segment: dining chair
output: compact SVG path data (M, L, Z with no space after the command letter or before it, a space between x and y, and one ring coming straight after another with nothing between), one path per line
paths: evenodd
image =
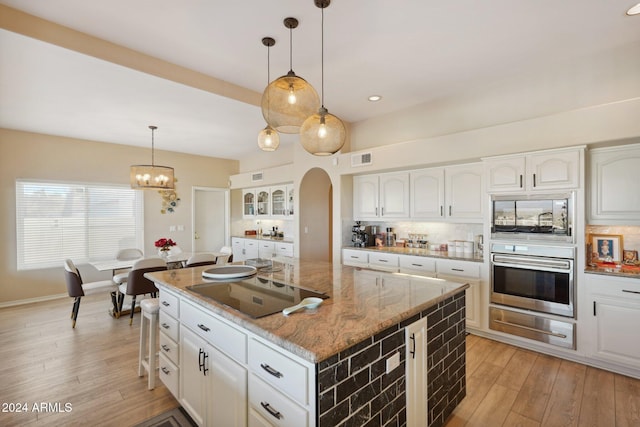
M122 312L122 308L126 294L132 296L130 318L130 326L132 323L135 309L136 299L137 295L151 294L152 297L156 297L158 290L152 281L144 277L144 273L166 270L167 266L165 260L157 257L147 258L136 261L128 275L126 282L119 286L119 312Z
M72 323L72 328L75 328L76 322L78 315L81 298L85 295L85 291L95 290L109 286L111 282L110 280L84 283L79 271L71 259L66 259L64 263L66 285L67 287L68 295L74 299L71 315Z
M227 262L229 263L233 262L233 251L231 247L227 246L223 246L220 250L219 252L224 253L229 255Z
M197 253L190 256L186 262L185 267L194 267L215 264L217 264L217 258L214 254L208 253Z
M141 259L143 256L143 252L136 248L126 248L118 251L116 255L116 260L121 261L127 261ZM114 275L113 280L116 286L118 286L125 283L128 275L128 270Z

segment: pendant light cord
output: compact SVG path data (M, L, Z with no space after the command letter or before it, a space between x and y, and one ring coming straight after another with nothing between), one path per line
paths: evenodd
M152 133L152 168L155 165L154 160L154 136L155 128L153 127L151 127Z
M324 8L321 8L321 101L322 107L324 110Z
M292 27L289 27L290 33L290 72L293 72L292 65Z

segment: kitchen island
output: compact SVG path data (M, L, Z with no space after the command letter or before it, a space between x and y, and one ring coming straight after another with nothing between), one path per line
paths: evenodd
M187 348L192 345L197 357L195 373L202 372L207 352L193 344L193 333L223 338L211 344L220 360L230 359L242 379L234 383L238 398L216 408L201 409L195 418L200 423L219 417L222 411L235 411L233 422L241 426L249 418L249 425L336 426L348 420L348 425L406 425L415 408L407 404L407 384L416 382L405 374L406 364L418 354L423 356L426 388L425 402L429 426L440 426L465 395L465 291L467 284L421 277L377 272L327 263L291 259L251 279L273 292L296 292L296 287L311 289L330 296L319 307L285 316L279 313L256 319L190 291L186 287L204 282L201 274L207 267L147 273L161 291L161 332L165 326L179 329L173 336L177 348L172 348L171 341L164 347L161 333L161 377L182 405L189 409L189 393L193 386L185 387L189 373ZM423 345L417 349L415 336L407 335L406 328L426 318ZM273 367L280 362L283 367L291 366L291 376L302 382L298 386L286 383L287 375ZM173 378L163 377L163 362L167 362L168 369L176 367ZM181 356L170 360L162 352L166 346ZM247 395L248 405L237 402ZM217 414L207 416L207 412L218 410Z

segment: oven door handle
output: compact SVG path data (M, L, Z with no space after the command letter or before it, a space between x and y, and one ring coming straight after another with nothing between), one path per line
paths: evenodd
M567 260L552 260L550 259L540 260L523 257L506 256L493 254L492 259L493 265L504 266L508 266L526 268L542 268L547 269L550 271L571 271L571 261Z
M495 319L494 322L500 324L514 327L548 335L564 339L566 339L568 335L548 331L521 325L513 323L502 321L498 319Z

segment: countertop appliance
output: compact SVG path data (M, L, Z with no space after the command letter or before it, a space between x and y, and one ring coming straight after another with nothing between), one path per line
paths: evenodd
M530 195L492 195L492 204L491 238L495 240L500 239L510 240L514 239L562 241L573 243L574 239L572 232L573 219L574 193L562 193L564 194Z
M295 305L307 297L318 297L324 299L330 298L326 295L315 291L293 286L288 284L257 276L242 280L226 281L210 281L185 287L190 291L210 299L255 318L259 318L280 312L284 309Z
M490 328L496 330L568 348L575 348L575 264L575 246L535 245L518 243L491 243L491 255Z
M371 233L371 226L362 225L360 221L356 221L356 224L352 226L352 239L351 239L353 247L364 247L371 246L375 243L373 241L374 238Z

